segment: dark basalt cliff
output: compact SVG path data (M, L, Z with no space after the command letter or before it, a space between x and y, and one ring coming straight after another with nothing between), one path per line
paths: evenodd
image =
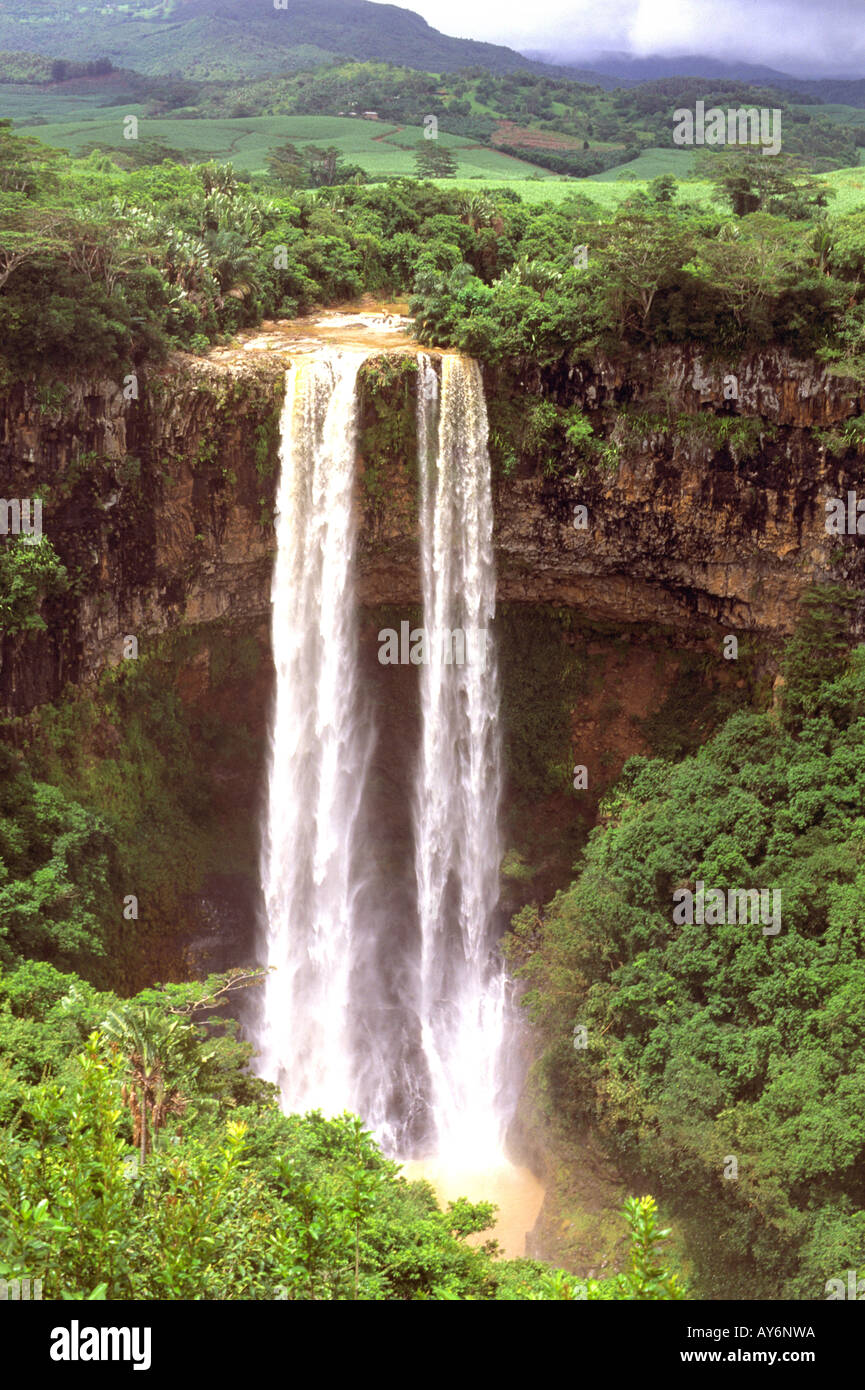
M122 387L111 381L73 382L61 390L61 403L46 406L37 394L21 385L3 400L0 433L0 495L6 498L44 495L42 528L66 566L72 582L69 592L43 605L47 633L4 638L0 666L0 702L9 713L20 713L57 696L67 682L81 683L123 659L124 637L137 636L142 654L151 640L177 626L206 624L224 618L253 623L267 615L273 544L272 515L284 367L263 358L229 368L204 360L177 357L164 371L139 378L137 400L125 400Z
M825 499L862 486L863 461L850 450L843 459L828 453L816 432L838 426L862 408L850 384L780 351L715 366L680 348L650 353L628 369L603 359L586 368L527 374L519 386L529 400L539 396L584 410L600 430L622 415L609 437L619 445L620 461L616 470L588 469L580 479L548 478L520 470L496 483L496 539L500 597L505 600L573 606L589 616L613 622L654 622L673 628L686 638L707 624L777 636L790 632L803 588L828 578L860 585L865 574L858 538L828 535L825 528ZM418 601L412 515L394 476L383 490L390 500L366 528L362 592L366 602ZM707 418L746 418L752 429L747 450L733 441L718 448L718 431L701 428ZM648 412L661 396L674 428L659 429ZM500 385L494 373L487 373L492 427ZM587 510L585 530L574 526L576 506ZM738 399L725 398L735 382Z
M623 442L622 461L614 476L597 476L570 495L589 507L589 530L575 531L556 491L518 482L514 505L502 517L502 548L504 553L531 557L531 596L586 607L609 618L657 621L688 629L699 616L736 629L782 634L791 631L801 590L816 579L861 577L863 571L854 537L839 556L838 539L826 533L824 498L843 494L861 475L861 459L845 466L827 455L814 431L837 425L860 410L849 385L780 351L711 367L696 354L672 348L647 354L630 377L612 362L596 363L591 373L574 371L566 381L526 383L590 410L627 403L638 415L641 405L663 394L668 415L686 424L686 429L646 433ZM699 425L704 414L764 421L766 428L744 445L731 442L722 448ZM506 596L519 597L520 582L515 575L506 582Z
M500 597L506 601L573 607L587 618L628 624L648 621L670 628L685 645L716 625L776 637L791 631L801 590L814 581L835 579L861 586L864 572L859 538L826 534L824 500L860 486L862 457L828 453L816 431L837 427L862 409L850 384L779 351L713 366L686 349L656 349L626 366L602 359L581 368L530 372L518 387L528 400L544 395L559 405L578 405L620 447L618 468L588 467L582 477L546 477L520 467L495 483L497 559ZM46 397L21 385L0 400L0 495L6 498L45 494L43 531L53 542L74 581L68 593L43 605L47 633L4 637L0 659L0 703L8 713L23 713L122 659L124 637L135 635L141 647L173 627L229 620L266 631L273 548L272 522L285 354L262 351L220 361L182 357L140 379L137 399L127 401L118 382L72 382ZM415 604L419 599L415 479L398 452L375 462L376 489L367 487L371 462L364 459L358 486L363 516L359 549L361 601L371 606ZM752 430L747 448L700 428L706 417L749 417ZM659 428L647 406L661 397L674 428ZM486 374L492 426L503 383ZM575 507L587 509L586 529L574 527Z

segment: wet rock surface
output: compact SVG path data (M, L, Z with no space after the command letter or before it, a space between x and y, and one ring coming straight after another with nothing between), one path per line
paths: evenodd
M118 381L69 382L51 405L20 383L0 403L0 496L45 495L43 530L77 580L74 592L44 604L48 632L35 638L5 637L0 654L0 704L20 714L123 659L124 638L134 634L141 643L180 624L201 625L227 617L252 621L269 615L279 424L286 368L295 356L335 343L399 358L416 351L401 305L346 307L298 320L266 323L201 359L181 355L135 380L136 398ZM598 423L652 400L663 382L671 417L763 416L767 435L745 457L733 447L713 448L687 430L651 431L635 440L613 423L612 438L621 440L619 466L611 472L593 467L582 479L522 473L495 483L496 547L500 599L571 606L598 620L663 623L687 637L709 625L783 636L792 629L801 591L816 580L839 579L862 587L865 572L857 537L826 534L825 500L865 484L861 456L828 454L813 428L838 425L861 408L851 384L778 350L714 366L685 348L650 352L627 368L605 359L567 369L527 371L519 390L583 409ZM420 599L415 481L400 459L377 468L375 507L365 497L368 462L360 459L358 497L364 516L359 543L359 593L363 604L414 604ZM488 372L488 396L494 409L496 374ZM586 527L574 526L578 506L586 507ZM739 397L726 399L733 378Z

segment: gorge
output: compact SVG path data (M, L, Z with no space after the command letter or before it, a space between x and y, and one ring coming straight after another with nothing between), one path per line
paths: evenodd
M519 1078L508 1064L507 984L492 932L499 891L501 773L498 687L491 624L495 607L490 479L485 405L479 367L458 357L418 355L417 450L420 472L419 514L424 633L432 654L421 675L419 748L415 751L412 803L397 810L413 822L416 889L410 918L391 914L359 831L369 811L368 781L377 739L376 711L360 694L354 564L357 521L353 501L357 427L356 382L364 354L337 347L300 360L289 369L283 412L272 630L277 673L263 865L268 976L257 1034L260 1074L279 1083L287 1111L321 1108L328 1115L354 1110L371 1126L385 1152L403 1158L426 1156L481 1172L503 1165L505 1136L518 1098ZM442 634L477 632L490 638L483 646L444 655Z
M811 364L778 353L708 368L687 351L659 350L627 373L607 360L564 378L527 373L516 402L578 403L621 444L617 469L561 478L527 461L503 475L494 440L517 388L451 354L440 357L350 315L335 327L273 324L206 359L176 359L169 374L152 373L132 407L110 383L71 384L63 403L41 403L17 387L4 414L3 461L23 494L47 460L53 475L43 523L64 560L81 568L77 591L58 600L48 633L4 639L0 687L22 748L39 735L39 709L70 681L85 692L104 669L123 665L123 637L137 633L142 654L179 693L194 729L239 729L247 742L215 756L199 774L220 805L210 836L209 865L229 841L241 845L217 874L186 865L167 901L140 900L148 959L127 955L128 987L250 960L261 915L270 922L265 961L278 966L263 995L261 1074L281 1082L287 1107L355 1108L400 1158L476 1149L499 1154L516 1096L494 1105L510 1000L488 948L512 912L566 884L575 855L622 763L707 701L742 701L774 675L779 641L793 629L799 596L815 579L856 579L860 558L825 532L822 499L853 486L856 464L828 452L817 437L859 409L855 394ZM376 637L406 619L430 629L485 628L497 603L495 659L478 684L471 664L381 668ZM666 430L652 404L662 379L669 416L727 420L727 367L740 381L738 412L760 422L759 448L728 446L704 431ZM518 1115L513 1155L543 1167L531 1120ZM561 771L579 761L590 768L585 806L563 791ZM721 637L738 632L747 660L726 666ZM105 721L88 732L89 747L119 737ZM275 696L272 765L267 769L267 713ZM588 506L588 532L571 524L575 504ZM285 929L301 919L315 954ZM462 1001L456 1021L438 1006L443 995ZM492 715L499 707L505 745L496 752ZM491 470L486 463L484 395L490 419ZM258 873L257 825L268 819ZM450 934L441 934L442 902L452 916ZM508 851L499 909L498 861ZM546 828L544 852L537 853L537 822ZM351 945L363 920L365 951Z

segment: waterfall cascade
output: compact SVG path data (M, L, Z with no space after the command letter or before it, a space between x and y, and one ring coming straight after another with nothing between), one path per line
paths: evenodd
M419 668L421 721L412 810L418 919L410 932L376 912L358 839L375 739L361 691L353 575L356 527L353 499L356 441L356 375L365 353L329 349L290 368L283 417L272 623L277 679L263 863L268 977L257 1039L262 1075L279 1082L287 1109L358 1110L392 1152L406 1132L387 1110L396 1088L409 1088L426 1108L438 1153L494 1161L501 1157L509 1091L503 1071L507 1028L507 979L494 951L493 918L498 895L500 766L497 673L490 625L495 602L490 484L483 388L477 363L449 355L441 360L441 383L430 357L420 355L417 417L420 482L421 577L425 627L431 659ZM414 960L398 974L402 993L395 1009L375 980L389 931L402 931ZM448 661L436 658L456 631L466 635L465 658ZM399 1013L378 1031L372 1020Z
M415 805L416 865L421 946L421 1012L423 1051L431 1076L431 1099L440 1156L454 1159L467 1154L492 1161L501 1155L503 1114L500 1094L505 1041L506 981L502 965L491 956L493 917L499 894L498 878L501 855L498 822L501 779L497 669L490 625L495 614L495 579L486 411L480 369L475 362L448 355L443 358L441 385L428 357L419 360L418 444L421 478L420 525L424 624L432 660L420 668L422 730ZM462 649L464 661L441 659L445 651L457 656ZM461 650L452 637L464 633Z
M348 1030L350 973L356 887L355 830L371 746L358 695L353 567L356 528L353 505L356 440L356 375L365 353L331 351L293 364L288 373L281 427L281 475L277 497L277 550L272 590L272 636L277 688L272 722L268 805L262 867L266 915L266 965L277 967L267 980L258 1040L261 1074L279 1084L287 1109L338 1113L352 1104L353 1068Z

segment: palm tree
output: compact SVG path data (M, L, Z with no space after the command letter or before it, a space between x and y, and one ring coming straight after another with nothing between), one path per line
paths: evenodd
M472 229L475 233L479 228L492 225L497 220L497 208L489 195L468 193L460 197L457 204L461 221Z
M538 291L542 299L549 289L562 278L562 274L548 263L523 256L499 278L498 283L522 284Z
M208 237L211 267L218 281L221 293L228 297L241 298L254 293L258 286L260 274L260 255L244 230L221 229Z
M179 1064L179 1047L191 1029L177 1018L169 1020L145 1007L111 1011L103 1022L102 1030L112 1047L125 1057L129 1070L129 1082L122 1085L121 1096L130 1113L133 1124L133 1143L138 1148L142 1167L168 1114L182 1111L185 1103L180 1095L177 1075L171 1076L171 1070Z

